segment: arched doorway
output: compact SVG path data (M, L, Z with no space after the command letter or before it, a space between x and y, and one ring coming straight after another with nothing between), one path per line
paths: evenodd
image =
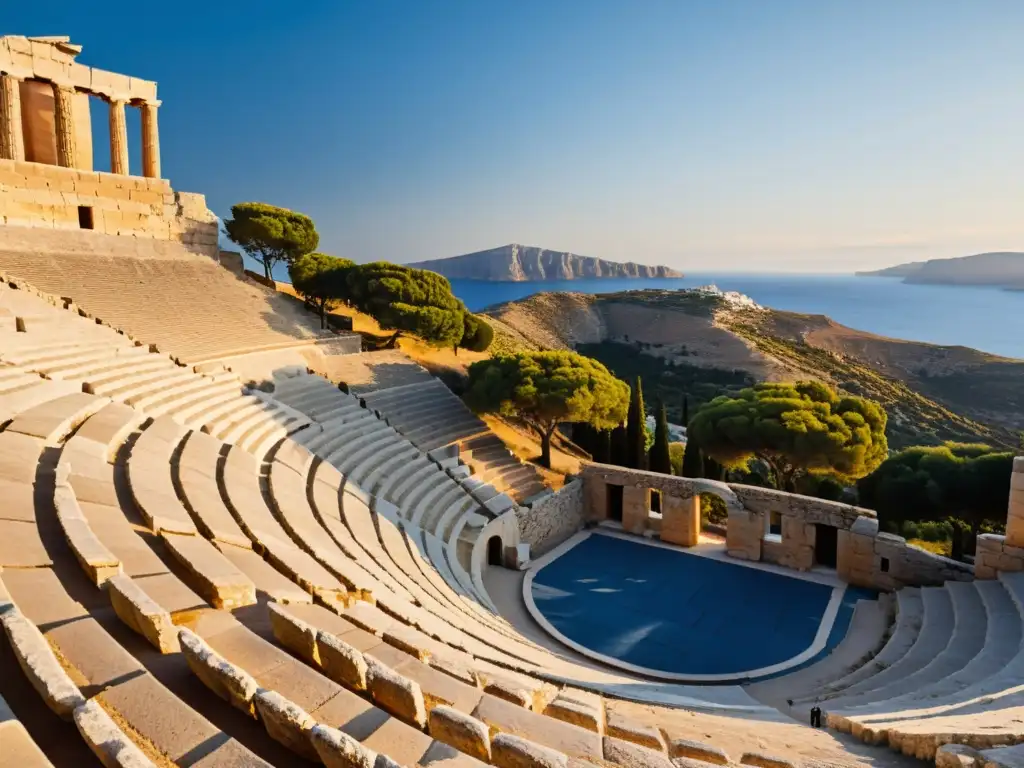
M489 565L503 566L503 543L500 536L495 535L488 540L487 547L487 559Z

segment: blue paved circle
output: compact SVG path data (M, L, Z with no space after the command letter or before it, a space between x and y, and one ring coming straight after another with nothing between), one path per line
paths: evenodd
M808 649L814 639L833 591L831 586L611 536L592 535L535 574L531 592L537 607L546 619L565 637L595 652L631 664L673 674L712 675L741 673L786 661ZM873 596L868 591L848 588L824 653L840 641L846 632L855 600Z

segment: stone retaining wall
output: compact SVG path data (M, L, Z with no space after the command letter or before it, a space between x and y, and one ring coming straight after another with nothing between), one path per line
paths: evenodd
M0 159L0 222L5 225L63 229L80 229L80 207L88 208L93 231L109 234L180 242L215 258L218 254L217 218L207 209L204 196L200 194L173 191L168 180L80 170L41 163Z
M532 557L536 557L549 551L566 540L584 526L583 481L577 478L558 491L536 502L530 507L519 507L516 512L520 535L520 542L530 544Z

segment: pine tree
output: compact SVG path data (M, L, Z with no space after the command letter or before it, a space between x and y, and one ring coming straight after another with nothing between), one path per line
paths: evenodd
M671 464L669 448L669 440L667 414L663 403L658 402L654 442L649 453L649 471L667 474L671 474Z
M703 469L702 452L696 440L692 437L688 437L683 458L682 467L682 474L684 477L699 478L703 476Z
M638 375L632 388L627 418L627 449L625 466L638 469L644 469L646 465L646 414L644 406L641 380Z

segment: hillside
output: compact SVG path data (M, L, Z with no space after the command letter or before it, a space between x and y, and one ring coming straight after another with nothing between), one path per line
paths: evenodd
M946 440L979 441L1016 447L1020 430L1024 429L1024 361L1002 358L963 347L949 347L885 338L843 326L824 316L735 307L714 297L687 291L643 290L593 296L567 293L541 294L488 309L485 313L496 319L498 344L577 349L601 360L622 378L643 377L646 399L663 398L672 418L678 418L683 392L688 396L691 408L725 391L734 391L756 381L801 378L820 379L851 393L864 395L882 402L890 416L889 436L893 447Z
M566 252L553 251L537 247L509 244L498 248L447 258L413 263L408 266L434 271L449 278L516 282L592 278L665 278L682 277L681 273L664 266L651 266L633 263L619 263Z
M901 277L906 283L992 286L1024 291L1024 252L991 252L961 257L906 263L880 270L855 273L859 276Z

